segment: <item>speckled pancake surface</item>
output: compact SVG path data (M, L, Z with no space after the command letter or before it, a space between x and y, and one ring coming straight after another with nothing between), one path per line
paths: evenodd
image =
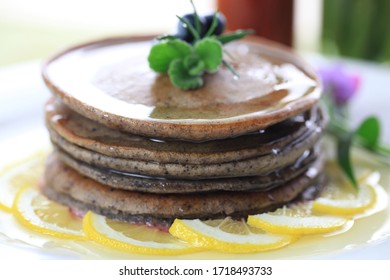
M65 147L65 151L73 156L77 159L93 166L101 167L128 173L149 176L171 178L194 179L203 179L212 177L217 178L252 176L264 173L268 173L294 163L307 151L311 150L320 138L321 133L317 133L300 142L297 142L285 149L261 156L239 161L234 161L222 163L199 164L163 163L156 161L145 161L141 159L129 160L131 159L117 158L110 157L67 143L60 143L61 147ZM56 145L60 142L54 142Z
M43 68L43 77L50 90L65 104L75 111L86 117L116 129L150 137L197 141L233 137L261 129L307 110L317 102L320 96L320 85L313 71L292 53L281 47L259 39L244 40L225 46L233 58L232 62L239 75L240 79L235 79L227 68L221 67L217 73L205 75L205 87L194 91L183 91L172 86L167 75L161 75L149 70L147 58L152 42L150 38L112 38L75 47L53 57Z
M295 178L308 170L316 159L319 152L315 150L304 153L297 162L273 171L248 177L221 178L217 179L211 177L207 179L199 180L188 180L146 176L139 176L110 169L93 166L81 161L75 159L67 153L57 149L54 152L58 159L81 174L90 178L100 183L114 188L126 190L164 194L169 193L188 193L222 191L258 191L267 191L281 186L287 182Z
M281 187L265 192L221 192L189 194L168 194L164 195L122 190L108 187L80 174L60 161L53 155L46 164L51 168L46 168L43 192L50 198L70 206L85 210L92 210L98 213L120 220L135 222L145 221L154 223L164 221L169 224L175 218L199 218L204 219L230 216L237 217L243 217L249 214L259 213L274 209L297 198L309 188L311 193L318 191L325 181L321 173L323 162L320 158L308 171L285 184Z

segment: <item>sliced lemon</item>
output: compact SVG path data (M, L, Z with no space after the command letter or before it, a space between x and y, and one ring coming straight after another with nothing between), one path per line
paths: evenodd
M0 173L0 209L7 212L11 212L13 203L17 192L21 187L28 186L37 186L38 182L43 170L43 164L46 154L44 151L40 151L18 162L16 162L4 168Z
M134 253L154 255L176 255L190 253L199 251L199 249L189 245L166 232L163 232L157 229L149 227L145 225L137 225L110 220L103 216L88 212L83 219L83 227L87 237L107 247L127 252Z
M14 215L20 223L29 229L39 233L65 239L84 239L84 235L82 229L82 221L70 213L69 208L49 200L38 191L37 189L29 187L24 187L17 192L13 208Z
M260 228L268 232L279 234L304 235L329 233L334 231L339 230L348 224L349 220L343 217L331 216L315 216L310 213L310 209L307 208L308 211L298 211L293 209L283 207L273 212L248 216L248 224L254 227Z
M0 203L0 210L7 212L12 212L11 208L8 207Z
M323 194L312 203L313 211L320 213L343 216L353 216L361 214L374 207L377 201L379 189L382 188L378 183L380 176L379 172L375 172L359 180L359 189L358 191L351 189L352 187L345 183L340 186L331 185Z
M249 253L265 251L277 249L285 246L296 240L296 238L288 235L278 235L270 234L255 228L248 226L243 220L239 221L236 221L230 218L226 218L222 220L218 220L202 221L198 219L194 220L184 220L176 219L170 228L169 231L172 235L193 245L193 246L231 253Z

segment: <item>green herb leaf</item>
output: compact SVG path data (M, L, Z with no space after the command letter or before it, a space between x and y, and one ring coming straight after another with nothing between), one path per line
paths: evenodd
M192 53L192 46L181 40L178 39L174 40L170 40L166 42L162 42L153 46L150 52L148 57L149 65L154 71L159 72L165 73L167 72L172 61L179 58L183 58Z
M190 44L174 35L165 35L157 38L160 42L152 47L148 57L149 64L150 68L157 72L164 73L168 73L170 80L175 86L185 90L198 88L203 86L202 74L206 71L211 73L217 71L222 62L233 74L235 79L239 77L233 66L228 62L223 59L223 44L242 38L249 34L254 33L250 30L240 30L228 34L224 34L217 36L212 35L215 31L218 25L218 11L215 12L209 28L204 35L201 24L201 21L192 0L190 0L193 10L194 22L193 24L185 18L177 16L186 29L193 37Z
M163 36L158 36L156 39L156 40L161 41L168 40L166 41L173 40L177 39L179 38L174 35L161 35Z
M370 116L365 119L360 125L356 131L356 135L357 135L359 140L363 146L372 150L376 150L378 146L380 137L380 124L379 119L373 116Z
M244 38L246 36L254 33L254 31L252 30L238 30L230 33L222 34L216 37L218 41L219 41L223 44L226 44L233 41Z
M348 132L350 133L345 133L339 136L337 146L337 152L338 162L340 166L345 173L348 178L355 188L358 189L358 185L355 177L351 162L350 155L350 148L352 145L353 138L354 136L354 132Z
M199 33L189 21L179 16L176 17L186 26L186 27L190 33L191 33L195 40L196 41L200 39L200 35Z
M171 62L169 68L168 73L171 81L175 86L180 88L184 90L187 90L199 88L203 86L203 80L200 75L196 76L191 75L185 65L183 59L175 59L175 60Z
M230 70L233 75L234 80L235 79L238 79L239 77L239 75L232 65L228 62L228 61L224 60L222 61L225 66Z
M186 57L185 57L183 62L186 69L188 69L188 73L193 76L195 76L202 75L205 70L205 63L195 54L193 54Z
M195 26L196 30L198 33L199 35L201 32L201 26L199 16L197 12L196 8L192 0L190 0L190 2L193 8L194 14Z
M222 62L222 58L223 52L221 43L216 40L212 38L205 38L195 43L197 44L194 45L194 50L197 56L203 61L205 65L205 69L210 72L213 72L217 70L219 66Z
M215 12L213 16L213 18L211 24L204 37L207 37L211 36L217 27L218 25L218 12Z

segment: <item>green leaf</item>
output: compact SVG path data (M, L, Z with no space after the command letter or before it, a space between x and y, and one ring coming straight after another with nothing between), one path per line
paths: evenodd
M200 35L199 33L189 21L179 16L176 17L186 26L187 30L191 33L195 40L199 40L200 39Z
M238 30L233 32L220 35L216 37L218 41L219 41L223 44L226 44L233 41L244 38L246 36L254 33L254 31L252 30Z
M196 76L190 75L189 71L188 70L184 64L184 60L182 59L175 59L175 60L171 62L169 68L168 73L171 81L175 86L184 90L196 89L202 87L203 85L203 80L201 76L200 75Z
M185 57L183 62L185 67L190 75L195 76L202 75L205 70L205 63L195 54L193 54L186 57Z
M367 148L374 150L378 147L379 143L380 133L380 124L378 119L374 116L370 116L363 120L356 130L351 132L344 132L340 133L338 137L337 150L338 160L339 164L355 188L358 188L358 186L354 173L350 157L350 149L353 143L354 139L358 140Z
M376 149L379 143L380 137L380 124L379 119L373 116L370 116L365 119L360 125L356 131L356 134L361 142L362 145L369 149L374 150Z
M215 12L213 16L213 17L210 27L207 31L207 33L203 36L205 37L207 37L211 36L217 27L218 25L218 12Z
M163 41L167 40L168 41L177 39L179 38L174 35L161 35L163 36L158 36L156 39L159 41Z
M205 38L195 43L194 48L196 55L203 61L205 65L205 69L210 72L213 72L217 70L222 61L223 52L221 43L216 40L212 38Z
M234 68L233 65L231 65L228 61L224 60L222 61L225 66L230 70L233 75L234 80L235 79L238 79L239 78L239 74L237 72Z
M171 40L163 42L157 44L152 47L148 57L149 65L154 71L159 72L165 73L168 71L170 63L174 60L179 58L183 58L192 53L192 46L185 42L181 40L177 39L178 40Z
M348 178L355 188L358 189L358 185L356 180L351 162L350 155L350 148L352 145L353 138L354 136L354 132L348 132L350 133L345 133L339 136L337 146L337 152L338 162L340 166L345 173Z
M195 22L195 27L198 34L202 33L201 32L201 25L198 13L197 12L196 8L192 0L190 0L191 6L192 4L193 9L194 13L193 11Z

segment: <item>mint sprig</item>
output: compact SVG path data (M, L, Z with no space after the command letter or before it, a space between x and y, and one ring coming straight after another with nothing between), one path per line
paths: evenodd
M233 73L233 78L238 78L237 72L231 64L223 59L223 45L232 41L240 39L253 32L250 30L238 30L234 32L223 34L217 36L212 34L217 29L218 19L218 12L215 12L210 26L207 31L202 32L201 21L192 0L190 1L194 11L194 25L186 19L178 16L178 18L195 40L191 44L173 35L168 35L157 37L158 43L151 48L148 58L150 68L159 73L167 73L173 85L184 90L191 90L199 88L204 85L203 76L206 73L213 73L217 71L222 64Z
M212 38L205 38L195 43L194 47L194 51L196 55L200 60L204 62L205 70L211 73L217 71L219 66L222 62L222 56L223 52L221 43L218 41Z
M172 61L176 59L181 59L193 53L192 48L188 43L177 39L173 40L168 40L158 44L154 45L150 52L148 59L149 65L154 71L162 73L166 73L167 72Z
M187 90L195 89L203 86L203 80L200 75L192 75L183 60L179 59L175 59L171 64L168 73L172 83L176 86L182 89Z
M157 72L168 73L171 81L175 86L185 90L195 89L203 86L203 81L202 76L206 71L211 73L217 71L218 68L222 61L222 46L220 42L212 38L204 38L191 45L186 42L177 39L164 41L152 47L148 58L150 67Z

